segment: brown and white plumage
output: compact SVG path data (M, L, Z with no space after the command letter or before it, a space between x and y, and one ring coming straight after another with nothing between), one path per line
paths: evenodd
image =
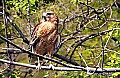
M60 40L60 36L58 32L58 17L55 13L51 12L45 12L47 13L43 13L43 19L44 20L40 21L40 23L36 25L34 29L32 34L32 38L30 43L31 43L33 47L33 51L38 54L43 55L48 54L50 56L54 53L55 49L57 46Z

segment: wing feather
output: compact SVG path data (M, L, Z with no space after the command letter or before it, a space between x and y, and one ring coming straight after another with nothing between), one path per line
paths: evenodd
M38 38L39 36L42 37L47 35L55 30L55 25L53 23L49 22L45 22L41 23L38 27L39 27L37 33Z

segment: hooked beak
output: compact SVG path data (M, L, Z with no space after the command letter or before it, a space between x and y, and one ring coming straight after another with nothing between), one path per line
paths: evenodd
M43 13L42 15L42 19L43 17L46 22L47 20L47 16L46 18L47 14L48 13Z

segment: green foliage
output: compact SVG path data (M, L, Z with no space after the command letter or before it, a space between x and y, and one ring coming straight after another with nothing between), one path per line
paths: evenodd
M112 76L112 77L109 78L117 78L120 74L120 72L115 72L117 73L113 73Z
M3 78L3 76L0 72L0 78Z
M55 2L55 0L43 0L43 2L47 4Z
M21 17L25 16L26 18L28 7L28 0L10 0L8 1L7 2L7 9L10 10L16 10L16 14ZM37 12L38 9L39 11L39 7L47 5L47 4L55 2L55 0L45 0L41 1L37 0L29 0L30 2L30 14L33 14Z
M61 77L66 78L86 78L87 76L84 72L74 71L67 72L65 71L62 71L58 72L58 74L54 77L57 78L63 78Z
M32 27L34 27L38 22L39 18L41 18L41 16L42 12L47 11L54 11L57 15L58 13L59 18L63 20L68 17L68 19L72 18L77 15L81 15L80 16L68 22L63 26L63 24L59 24L61 25L58 27L62 29L62 25L64 28L61 34L65 39L76 36L77 38L65 41L65 42L58 52L59 53L64 56L68 53L67 49L70 49L69 53L67 57L69 58L69 56L74 48L80 40L90 35L91 34L97 34L102 31L109 30L116 28L120 28L120 23L118 22L112 21L113 19L118 20L120 19L119 9L115 5L110 8L104 9L107 7L112 5L114 0L90 0L87 4L87 0L30 0L30 19ZM88 66L92 67L96 67L97 64L102 61L102 56L100 55L102 51L103 51L101 47L106 46L105 48L110 49L108 50L105 49L104 61L104 67L110 68L114 67L119 68L120 66L120 56L116 52L120 53L119 47L115 47L112 43L112 37L116 38L119 40L115 43L119 44L120 38L120 30L115 29L114 32L107 32L103 34L105 35L100 35L103 37L98 36L94 38L87 40L80 45L82 46L77 47L73 56L75 56L71 58L80 64L85 65L85 62L83 61L84 58ZM29 30L27 24L28 24L27 19L28 11L28 0L7 0L6 2L7 8L7 12L10 13L10 16L13 17L13 21L17 24L24 34L29 38ZM54 74L54 77L63 78L61 77L70 78L84 78L89 77L87 73L86 72L72 71L66 72L68 71L59 71L61 72L54 71L58 74ZM24 55L19 55L16 59L16 61L24 63L28 63L28 57L23 54ZM7 23L8 29L8 33L13 35L11 36L19 36L15 29L8 24ZM19 78L21 77L19 73L19 72L14 71L8 73L8 76L12 76L14 78ZM45 72L34 73L35 77L41 77L46 74L48 75L49 71ZM108 78L110 77L99 75L101 74L94 74L90 77L93 78ZM3 22L0 22L0 34L4 36L4 29ZM23 44L21 39L17 39L12 42L14 42L23 47ZM116 73L112 73L111 78L113 78L117 77L120 73ZM7 57L4 55L0 57L1 59L5 59ZM31 74L33 73L33 70L29 70L28 73ZM71 34L77 31L78 28L79 33L75 34ZM83 59L79 56L80 52L83 57ZM4 75L0 74L0 78L4 77L2 76ZM95 12L95 10L101 13L100 14ZM104 14L100 12L104 10ZM26 70L24 69L23 69L21 70Z
M28 5L28 0L9 0L11 1L7 1L7 6L8 10L16 10L16 14L21 17L25 16L26 18ZM32 14L36 13L36 10L38 10L38 0L30 0L30 13Z
M19 73L15 71L11 71L6 74L10 77L11 76L13 78L21 78L17 75L19 75Z

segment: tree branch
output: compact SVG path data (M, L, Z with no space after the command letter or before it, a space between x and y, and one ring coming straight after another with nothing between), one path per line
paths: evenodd
M9 40L0 35L0 38L5 41L17 48L21 50L22 51L24 52L22 53L27 53L41 58L51 61L55 62L62 65L68 67L72 67L70 65L66 64L63 63L57 60L53 59L50 58L42 55L36 54L32 52L28 51L23 48L20 47ZM73 60L68 61L71 62ZM56 56L58 56L57 54ZM64 58L64 60L65 60L65 59Z
M73 54L74 54L75 51L78 46L83 45L81 44L89 39L95 38L96 37L100 35L104 35L105 32L109 32L113 30L113 29L110 30L106 30L96 34L91 34L81 39L77 44L73 50L71 56L70 54L70 59L71 59Z
M35 65L25 64L23 63L13 62L1 59L0 58L0 62L7 63L13 65L21 66L31 68L36 69L37 66ZM61 71L78 71L79 70L80 72L81 69L70 68L66 67L54 67L54 70ZM51 67L49 66L41 66L41 69L51 70Z
M41 66L41 69L52 70L53 70L54 67L54 70L59 71L82 71L80 70L86 71L90 73L94 72L95 73L111 72L120 72L120 68L103 68L103 70L100 68L94 68L88 67L80 69L82 68L79 68L79 66L76 66L76 68L74 67L75 68L61 67L55 67L45 66ZM13 62L1 59L0 58L0 62L7 63L13 65L21 66L31 68L36 69L36 65L25 64L23 63Z
M20 35L20 37L24 40L22 41L28 44L29 44L29 42L28 40L24 35L17 25L7 16L7 20L9 21L12 26L14 26L14 27L18 32Z

